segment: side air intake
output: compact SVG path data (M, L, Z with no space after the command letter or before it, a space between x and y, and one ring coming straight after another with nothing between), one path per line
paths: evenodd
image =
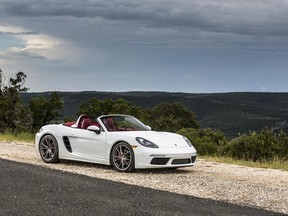
M69 139L67 136L64 136L63 139L64 144L68 152L69 151L71 154L72 152L72 150Z

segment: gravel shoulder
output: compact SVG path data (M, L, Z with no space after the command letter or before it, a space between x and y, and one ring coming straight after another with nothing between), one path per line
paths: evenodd
M254 168L247 167L236 165L230 165L203 160L198 160L196 166L174 170L139 170L133 173L120 173L111 168L111 167L93 164L67 161L62 161L58 164L46 164L40 158L33 144L16 142L6 142L0 141L0 158L47 167L51 169L55 169L113 181L155 189L193 196L228 202L245 206L249 206L256 207L282 213L288 214L288 172L279 170Z

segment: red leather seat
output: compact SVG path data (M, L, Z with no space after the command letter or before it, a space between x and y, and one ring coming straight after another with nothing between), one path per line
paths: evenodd
M88 118L88 116L84 114L81 114L78 119L76 123L78 129L79 128L83 128L81 127L83 122L85 118Z
M110 131L115 131L116 128L115 127L113 118L108 118L107 120L106 118L105 124L106 122L107 129Z
M84 118L82 122L81 123L81 129L87 129L88 127L92 125L91 119L89 118Z

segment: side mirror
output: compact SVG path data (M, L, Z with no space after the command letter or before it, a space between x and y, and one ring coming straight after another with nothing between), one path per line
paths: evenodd
M96 134L100 134L101 132L100 128L98 126L92 125L93 126L89 126L87 129L87 130L95 132Z
M146 125L146 127L148 130L152 130L152 128L150 126Z

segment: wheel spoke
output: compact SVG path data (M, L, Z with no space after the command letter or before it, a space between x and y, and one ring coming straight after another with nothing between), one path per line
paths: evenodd
M129 159L125 159L124 161L123 159L123 164L126 164L124 165L129 166L130 162L130 160Z
M43 146L42 144L41 149L42 150L48 150L48 147L47 146Z
M42 154L45 159L47 159L48 151L43 151L43 154Z
M120 150L118 149L116 149L116 154L119 155L120 154Z
M125 145L120 144L120 145L115 148L114 151L112 158L113 158L114 166L119 170L124 171L131 165L132 159L131 161L132 155L131 150Z
M44 139L42 143L42 147L43 146L47 148L48 148L48 144L46 139Z
M123 146L118 147L121 149L119 149L120 151L121 157L123 154Z
M57 154L57 143L55 143L54 138L53 140L51 136L45 136L41 141L39 147L40 153L44 161L49 162L53 160L55 161L55 157Z
M127 152L123 153L123 156L129 155L130 153L130 151L125 151Z

